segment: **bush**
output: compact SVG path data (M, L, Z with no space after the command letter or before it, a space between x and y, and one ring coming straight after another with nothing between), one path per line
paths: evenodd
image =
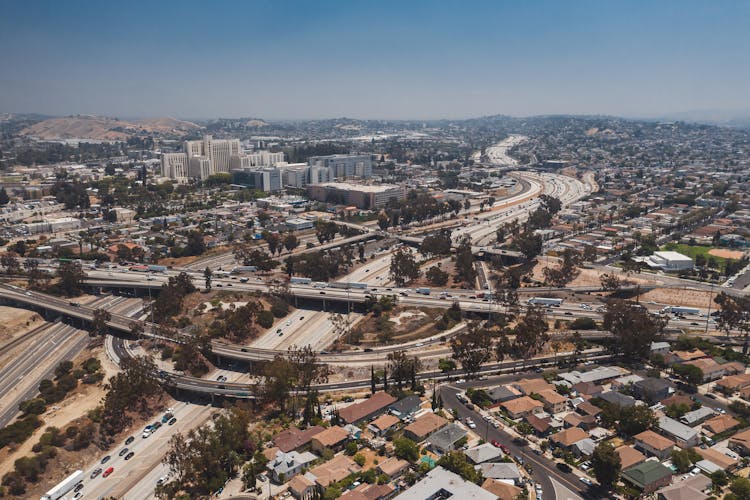
M46 409L46 403L44 399L40 398L35 398L28 400L24 401L19 404L19 410L26 415L30 414L39 415L43 413Z
M361 467L365 464L366 460L366 459L363 454L358 453L354 455L353 460L355 463Z
M269 328L273 326L274 320L274 316L271 311L263 310L257 314L256 320L258 324L264 328Z
M349 455L350 456L355 455L356 452L357 454L358 448L357 443L353 441L350 442L345 445L345 454Z
M285 316L289 313L289 304L285 300L281 299L275 299L271 307L271 312L275 318L281 318Z
M585 317L579 317L574 320L570 325L570 329L577 330L592 330L597 328L597 324L593 318Z
M29 415L23 419L15 422L1 429L0 430L0 449L11 443L21 444L29 438L36 428L40 426L41 422L36 415Z
M92 374L98 372L101 368L101 362L97 359L92 357L88 359L82 363L82 367L87 373Z
M174 349L170 346L164 346L161 350L161 358L162 360L166 360L171 359L174 353Z
M54 371L56 378L60 378L65 375L69 373L73 367L73 363L70 361L61 361L57 366Z

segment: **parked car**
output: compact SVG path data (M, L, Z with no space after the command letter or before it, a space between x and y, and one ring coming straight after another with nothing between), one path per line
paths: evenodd
M562 462L558 462L557 461L556 466L561 472L566 473L570 473L573 471L572 470L571 466L566 463Z

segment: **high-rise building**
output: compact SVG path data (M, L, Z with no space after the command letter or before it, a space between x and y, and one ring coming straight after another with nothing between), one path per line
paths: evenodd
M266 168L250 168L234 169L231 171L233 184L241 186L248 187L267 192L281 191L281 172L278 168L268 167Z
M184 178L188 177L189 166L188 157L185 153L163 153L161 159L161 170L162 176L174 179Z
M360 155L354 154L335 154L337 155L319 156L314 156L309 158L308 164L312 167L323 167L329 169L329 179L334 179L343 180L354 177L365 178L370 178L372 175L372 160L370 155L364 154Z

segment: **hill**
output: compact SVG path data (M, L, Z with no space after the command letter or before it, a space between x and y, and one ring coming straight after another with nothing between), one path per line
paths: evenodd
M141 135L145 133L163 135L180 135L199 128L196 124L167 117L130 121L104 117L76 115L71 117L55 118L44 120L21 130L20 134L46 140L77 139L84 139L108 141L115 141L126 140L133 135Z

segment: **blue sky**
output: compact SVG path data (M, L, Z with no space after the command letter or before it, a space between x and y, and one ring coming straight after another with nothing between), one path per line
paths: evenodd
M0 5L0 112L35 112L59 115L86 113L129 117L166 115L189 118L257 116L267 118L458 118L497 114L521 116L558 113L657 116L693 110L750 110L750 2L740 1L468 1L190 1L59 1L4 0Z

